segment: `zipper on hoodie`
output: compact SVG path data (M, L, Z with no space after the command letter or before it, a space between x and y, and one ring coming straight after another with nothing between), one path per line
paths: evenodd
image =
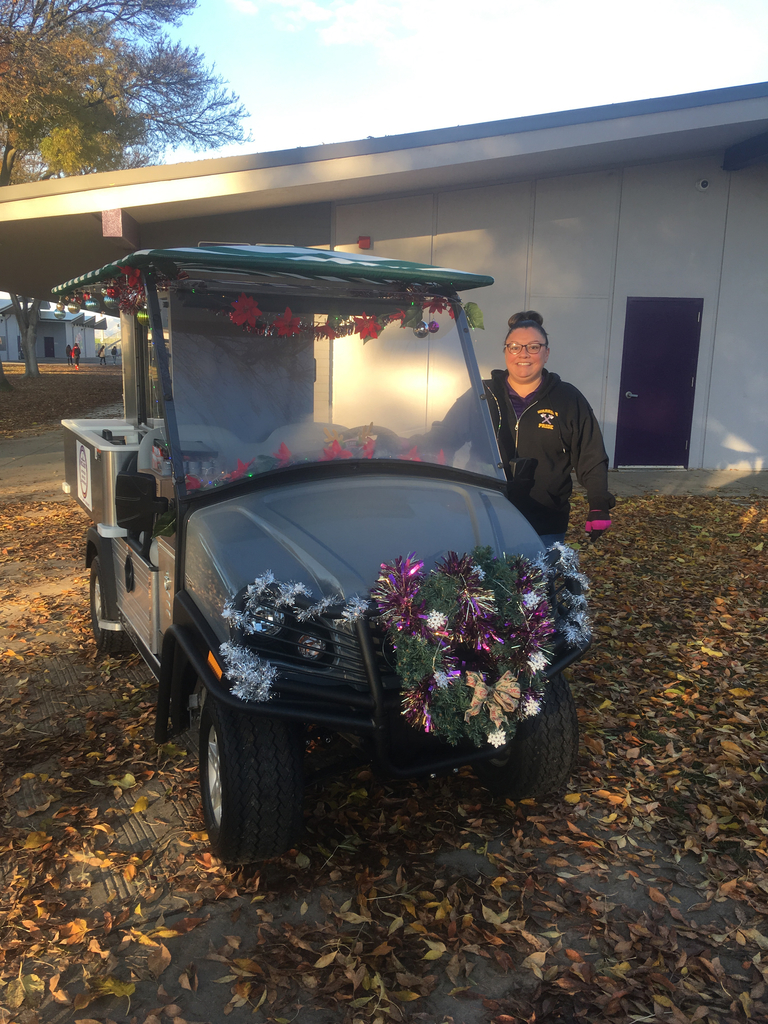
M515 444L515 458L519 457L518 454L518 446L519 426L520 420L527 411L539 403L537 402L533 402L523 410L519 417L517 415L512 405L512 410L515 415L516 419L514 436Z

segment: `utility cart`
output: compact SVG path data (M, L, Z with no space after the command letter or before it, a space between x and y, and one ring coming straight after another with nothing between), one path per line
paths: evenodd
M583 585L573 551L560 545L545 553L537 535L511 502L473 349L472 331L483 321L478 307L458 295L493 282L487 276L369 256L294 247L202 244L198 247L142 251L53 289L60 301L121 314L124 417L106 420L66 420L66 488L92 518L85 549L94 637L102 652L136 647L158 680L156 740L198 727L202 805L212 849L228 863L246 863L282 853L300 837L304 780L334 740L395 778L434 774L470 765L490 790L515 798L556 792L566 784L578 747L575 706L563 671L589 644Z

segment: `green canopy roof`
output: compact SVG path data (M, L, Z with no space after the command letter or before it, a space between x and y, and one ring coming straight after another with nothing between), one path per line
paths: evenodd
M55 295L66 295L78 289L110 280L119 275L124 267L151 269L173 278L181 271L192 273L197 271L281 274L296 278L365 282L382 285L395 282L433 286L441 292L459 291L493 284L493 278L445 268L366 255L318 249L271 245L209 245L187 248L139 250L101 268L68 281L52 289Z

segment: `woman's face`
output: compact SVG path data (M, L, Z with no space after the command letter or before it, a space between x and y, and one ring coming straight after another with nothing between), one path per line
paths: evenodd
M505 342L505 358L510 382L517 392L524 394L529 393L537 387L541 379L543 369L548 359L549 351L540 332L534 327L518 327L508 335ZM513 344L521 346L540 343L543 347L535 355L523 348L517 353L510 352L508 347Z

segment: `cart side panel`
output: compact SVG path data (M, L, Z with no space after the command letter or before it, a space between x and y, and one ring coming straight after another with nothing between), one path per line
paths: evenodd
M115 483L117 475L139 447L139 436L134 426L123 420L63 420L64 434L65 481L69 492L97 525L109 528L111 533L117 526L115 510ZM102 434L106 430L112 434L113 441L105 439Z
M155 656L159 650L159 576L158 569L143 558L122 538L116 538L112 546L113 552L118 604L121 615L144 646Z

